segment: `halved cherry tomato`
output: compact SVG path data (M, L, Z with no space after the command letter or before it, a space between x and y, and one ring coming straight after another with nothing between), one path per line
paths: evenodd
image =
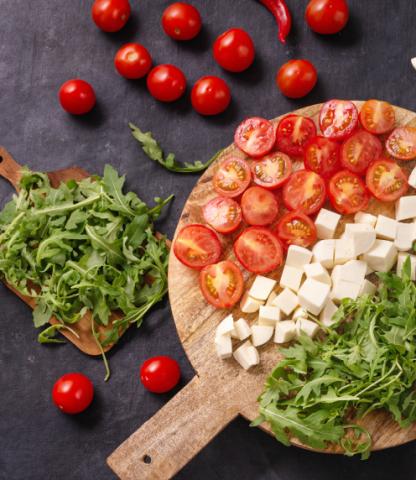
M275 130L273 124L264 118L257 117L253 117L245 120L237 127L234 138L236 145L246 154L254 158L262 157L271 151L275 142Z
M342 170L332 177L329 183L329 198L335 210L342 214L348 214L355 213L366 208L369 201L369 195L363 182L358 175L347 170Z
M238 266L229 260L225 260L215 264L204 267L201 271L199 279L201 291L207 302L217 308L231 308L239 301L243 292L244 284L242 273Z
M276 135L276 142L278 149L285 153L295 156L301 156L304 151L304 147L311 138L316 136L316 127L313 121L309 118L294 114L290 114L281 120L278 125Z
M279 152L275 152L267 155L260 160L252 163L252 171L254 183L270 190L276 189L284 183L289 177L292 171L292 163L290 159L286 154Z
M239 226L242 220L242 214L240 205L231 198L217 197L207 203L203 208L203 215L206 222L218 232L226 234L235 231Z
M405 172L393 161L385 159L380 159L371 164L367 171L366 178L366 184L371 193L378 199L385 202L395 201L407 192L408 188L407 178Z
M307 216L300 212L289 212L282 216L277 225L275 232L284 245L284 246L288 247L291 245L296 245L304 247L308 247L315 243L317 236L317 231L314 222Z
M394 128L395 120L395 112L393 107L389 102L371 99L365 102L362 107L359 116L360 122L364 129L373 134L381 134L389 132Z
M320 128L324 136L336 140L342 140L349 136L353 132L357 125L358 121L358 112L356 107L353 102L344 100L338 100L334 99L327 102L322 106L319 119Z
M355 173L364 173L370 163L379 158L382 152L382 145L380 141L377 137L366 131L362 130L357 132L342 143L341 150L341 163L343 167Z
M386 142L386 148L389 154L396 158L403 160L410 160L416 158L416 128L412 127L400 127L393 130Z
M222 248L219 239L214 231L202 224L190 224L181 229L174 243L173 248L175 254L179 261L191 268L200 269L207 265L215 263L219 260L222 252Z
M227 197L237 197L246 190L251 180L251 172L248 163L243 159L235 157L230 157L220 164L213 178L213 184L214 188L219 195Z
M305 146L304 161L305 168L319 174L325 178L332 176L335 172L339 170L340 164L339 160L340 146L336 141L320 136L316 136Z
M269 225L274 222L278 214L279 209L278 202L274 194L268 190L258 186L254 186L247 189L242 196L241 203L242 211L244 219L250 225L262 226Z
M234 243L234 253L241 264L249 271L257 274L268 273L278 268L283 262L283 249L279 240L269 229L262 227L249 227L243 231Z
M326 189L324 180L320 175L314 172L305 170L300 170L293 173L283 188L283 200L286 207L290 210L300 211L306 215L310 215L318 211L324 203L326 195Z

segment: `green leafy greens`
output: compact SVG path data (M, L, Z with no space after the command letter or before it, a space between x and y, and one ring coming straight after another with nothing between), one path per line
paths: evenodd
M371 448L370 433L351 419L361 419L374 410L387 409L402 428L408 427L416 418L416 287L410 276L410 262L407 258L400 277L393 273L379 273L380 285L377 293L373 296L364 295L356 300L344 299L334 318L337 323L330 329L326 329L326 337L314 341L303 335L298 343L280 350L284 357L275 368L267 380L265 390L259 399L259 417L253 422L253 426L268 422L277 439L287 446L292 435L311 448L322 449L330 443L339 444L347 455L361 454L362 458L367 458Z
M47 325L53 314L60 323L49 326L39 334L38 340L42 343L59 343L63 341L55 338L57 332L64 329L76 334L70 326L80 320L87 312L91 311L91 332L103 356L109 378L109 371L103 348L118 341L119 337L130 324L141 325L144 315L151 307L162 299L167 291L167 268L169 251L164 237L155 235L152 222L159 217L162 209L174 196L163 200L156 198L154 207L150 208L133 192L123 193L124 177L118 175L115 169L106 164L103 177L86 178L78 182L71 180L53 189L46 174L24 170L19 191L0 213L0 271L7 282L23 294L35 298L36 306L33 312L34 325L38 328ZM99 333L99 326L109 326L112 311L122 312L123 316L112 323L105 333Z

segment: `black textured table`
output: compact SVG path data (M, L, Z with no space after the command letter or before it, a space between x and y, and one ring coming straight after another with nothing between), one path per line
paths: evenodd
M151 130L167 151L174 151L180 160L207 160L215 151L231 142L234 129L242 118L253 115L273 117L300 106L316 103L332 97L357 99L380 98L416 111L416 72L410 67L410 58L416 55L416 6L413 0L350 0L351 20L346 30L334 37L315 36L302 20L306 0L287 0L294 17L294 31L286 48L277 43L274 19L254 0L192 0L203 16L204 28L198 39L188 43L175 43L165 36L160 26L161 14L168 1L131 1L134 13L126 29L110 36L98 30L90 19L91 0L0 0L0 141L18 161L38 170L51 170L76 164L92 172L101 173L105 163L110 163L127 176L128 186L149 202L156 196L177 195L174 204L158 224L159 229L171 236L184 203L198 177L170 173L146 159L129 133L127 122L132 121L145 130ZM0 480L110 479L115 477L105 464L106 456L163 405L171 395L154 396L143 390L138 378L139 366L148 356L167 353L180 361L183 374L182 386L194 375L179 343L167 300L150 313L141 329L132 328L110 355L112 378L106 385L103 381L104 372L101 360L86 357L71 345L57 346L39 346L28 307L1 285L0 294ZM367 461L318 454L282 446L258 429L250 429L246 421L238 418L178 475L178 479L227 479L332 480L390 479L407 480L416 478L416 443L376 454ZM183 69L190 84L204 74L220 75L229 82L234 97L227 113L215 118L202 118L192 110L188 97L169 105L157 103L147 93L144 81L128 82L114 72L113 57L118 47L127 41L138 41L148 47L156 63L174 63ZM212 59L211 44L217 35L234 26L243 27L252 35L257 49L256 63L247 72L237 75L223 73ZM50 392L55 379L69 371L80 371L90 376L96 387L96 396L91 409L78 416L64 416L52 405ZM319 82L312 94L300 101L289 101L281 96L273 83L277 67L288 59L297 57L312 60L319 71ZM96 90L98 105L92 113L82 118L73 118L62 111L57 100L57 91L64 80L79 77L91 82ZM2 204L11 194L11 187L0 180L0 197Z

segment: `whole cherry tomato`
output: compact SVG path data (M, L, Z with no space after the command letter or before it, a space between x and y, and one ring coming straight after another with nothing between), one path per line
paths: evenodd
M176 2L166 8L162 16L162 27L167 35L176 40L189 40L194 38L200 32L202 24L199 12L195 7L189 4L181 2Z
M160 101L167 102L171 102L177 100L184 94L186 87L186 78L182 71L176 66L168 64L163 64L155 67L151 70L147 78L147 86L149 91L153 97Z
M94 106L96 102L96 98L95 93L91 85L86 81L78 79L73 79L66 82L60 87L59 94L59 98L62 108L73 115L80 115L88 113Z
M123 28L129 19L131 12L131 8L128 0L95 0L92 7L92 17L97 26L102 30L106 32L116 32Z
M313 64L306 60L301 59L297 60L291 60L284 64L279 70L276 77L276 82L278 87L284 95L290 98L300 98L306 96L314 87L317 81L317 72Z
M164 393L169 391L175 387L179 381L180 377L180 368L177 361L168 356L155 356L145 361L141 367L140 372L140 378L143 385L146 389L154 393Z
M311 0L307 6L305 14L305 18L308 24L313 31L320 34L333 34L338 32L344 28L349 18L349 10L348 5L345 0Z
M191 94L191 101L194 109L201 115L215 115L224 111L228 106L231 100L230 90L226 82L221 78L214 76L206 76L199 79L193 86Z
M69 414L76 414L85 410L92 402L94 394L94 388L90 379L86 376L80 373L68 373L59 378L54 385L52 391L52 397L55 404L62 412Z
M213 54L215 59L220 66L226 70L233 72L240 72L247 69L254 62L255 52L254 44L250 36L245 30L238 28L232 28L220 35L215 41L213 48Z
M144 77L150 70L152 63L151 57L147 49L142 45L135 43L128 43L121 47L116 54L114 61L115 67L120 75L128 79L136 79Z

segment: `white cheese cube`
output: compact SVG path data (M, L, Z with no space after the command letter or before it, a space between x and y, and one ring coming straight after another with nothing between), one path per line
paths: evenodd
M273 304L274 299L276 298L277 294L275 291L272 291L268 298L266 302L266 306L272 306Z
M338 309L338 308L334 303L332 300L329 300L320 314L319 319L322 324L327 327L331 327L335 322L333 319L334 314L335 314Z
M362 282L358 296L367 295L373 295L377 290L377 286L373 283L366 279L365 278L363 282Z
M312 338L318 333L319 329L319 325L316 323L310 320L303 318L301 318L297 320L296 325L296 330L297 336L300 336L301 332L305 333L305 334L311 338Z
M234 323L234 331L235 332L230 335L234 338L242 341L248 338L251 334L251 329L249 325L246 321L245 319L241 318L235 322Z
M416 188L416 167L414 167L408 179L408 183L411 187Z
M376 233L374 229L370 225L366 224L346 224L344 233L343 238L350 239L354 242L354 249L356 256L360 255L366 252L373 246L376 239Z
M258 323L261 325L265 325L274 326L281 318L281 313L279 308L275 306L261 306L259 312L259 316Z
M414 241L416 237L415 232L416 234L416 224L412 222L413 223L404 223L398 222L397 225L396 236L394 242L396 248L400 251L407 251L411 249Z
M388 240L394 240L396 236L397 225L397 221L389 217L382 215L378 215L376 224L375 229L377 237Z
M364 279L366 274L367 266L366 262L361 260L352 260L347 262L343 265L339 266L339 270L337 271L335 280L340 279L351 282L361 284Z
M216 336L231 335L234 331L234 323L233 316L234 315L230 314L222 320L216 329Z
M397 250L393 243L389 241L385 240L377 239L374 245L367 253L363 255L363 259L374 271L383 272L388 272L392 268L396 261L397 257Z
M411 63L412 67L416 70L416 57L412 57L414 58L411 58Z
M308 313L306 309L302 307L300 307L296 309L292 316L292 320L296 320L299 318L308 318Z
M248 293L249 293L250 297L254 298L254 299L262 301L266 301L271 292L275 286L277 282L275 280L259 275L255 279Z
M317 239L331 239L333 238L340 219L341 215L329 210L322 208L319 212L317 216L315 221L315 225L317 230Z
M331 279L327 270L323 267L321 263L315 262L304 266L304 271L306 275L307 278L311 278L317 281L331 285Z
M303 247L295 245L290 245L288 249L286 261L286 265L297 268L302 269L304 265L310 263L312 256L312 252L309 250Z
M334 282L331 292L331 298L335 303L339 303L345 298L350 298L354 300L358 297L361 286L361 284L347 281L342 279L338 279L338 280Z
M396 204L396 220L400 221L416 217L416 196L402 196Z
M344 238L335 240L335 245L334 264L336 265L345 263L350 260L355 259L357 255L356 254L354 244L350 239Z
M299 290L298 295L299 302L301 306L314 315L319 315L325 304L329 296L330 290L330 285L308 278L305 281Z
M222 335L220 336L216 336L215 339L215 344L217 356L222 359L230 358L232 355L232 341L230 336L228 335Z
M274 326L260 325L253 325L251 329L252 331L252 342L255 347L257 347L263 345L269 341L272 338L274 330Z
M414 255L410 255L406 253L399 253L397 261L396 272L397 276L401 276L403 265L407 257L410 257L411 267L411 280L415 281L416 279L416 256Z
M297 291L299 288L302 280L303 272L300 268L294 267L286 264L283 270L280 280L280 286L284 288L289 288L292 290Z
M343 265L336 265L333 269L331 273L331 276L332 284L336 281L341 278L342 266Z
M328 269L333 268L334 264L335 240L331 239L326 240L322 240L317 242L314 246L312 251L313 253L313 261L322 264L322 266Z
M233 354L233 356L238 363L246 370L258 364L260 360L258 352L256 348L252 345L250 341L247 341L239 347Z
M275 330L274 342L280 344L286 343L292 341L296 336L296 323L291 320L285 320L287 321L282 321L277 324Z
M354 217L355 224L356 223L361 224L367 224L373 227L374 229L377 220L377 216L364 212L357 212Z
M367 264L366 272L366 276L367 276L373 273L375 271ZM360 259L362 259L362 256L360 256Z
M291 290L286 288L273 300L273 305L278 307L285 315L289 316L299 303L297 295Z
M253 313L257 312L264 302L251 297L248 293L247 291L243 296L240 302L240 308L243 313Z

